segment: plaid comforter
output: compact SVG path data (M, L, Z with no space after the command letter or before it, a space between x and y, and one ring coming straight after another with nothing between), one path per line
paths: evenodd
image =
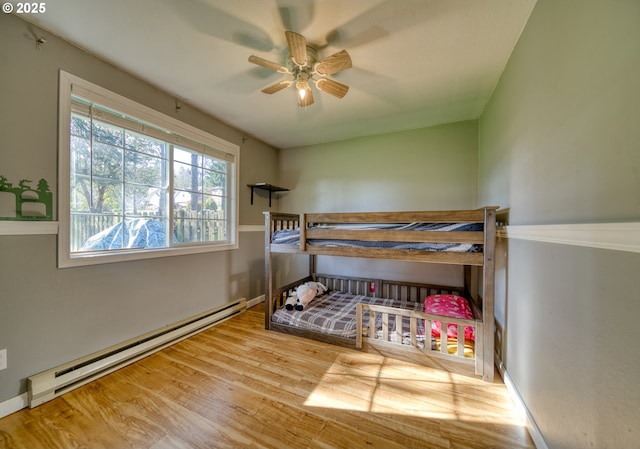
M383 305L411 310L422 311L423 307L422 303L399 300L369 297L351 294L339 291L334 291L315 298L303 311L289 311L284 308L279 309L272 315L272 322L275 323L308 330L319 333L354 339L356 338L356 303L361 303ZM380 329L382 325L382 318L380 314L376 314L376 329ZM369 317L367 312L363 317L363 325L368 328L369 324ZM424 335L423 324L421 324L421 333ZM408 326L408 319L406 324L402 326Z

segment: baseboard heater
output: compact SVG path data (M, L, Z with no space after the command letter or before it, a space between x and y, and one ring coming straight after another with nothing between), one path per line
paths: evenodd
M211 310L113 346L87 356L51 369L28 378L28 405L32 408L101 377L213 326L242 312L246 309L246 299L243 298L232 303Z

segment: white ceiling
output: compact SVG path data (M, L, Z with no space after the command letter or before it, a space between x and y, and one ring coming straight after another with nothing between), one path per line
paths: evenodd
M478 118L491 94L535 4L535 0L57 0L47 3L47 13L22 17L141 78L221 120L279 148L287 148L423 127ZM286 55L285 33L287 29L303 34L309 43L318 48L320 59L345 48L351 56L354 67L332 76L336 80L351 87L342 100L314 90L315 104L306 108L298 107L294 88L290 87L272 95L261 93L260 89L277 82L286 76L249 63L247 59L252 54L284 64Z

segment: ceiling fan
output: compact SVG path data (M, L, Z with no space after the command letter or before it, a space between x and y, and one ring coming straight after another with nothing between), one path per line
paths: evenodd
M310 87L310 81L314 82L318 90L342 99L348 92L349 86L326 77L352 67L352 61L347 51L343 50L318 61L317 49L308 45L305 37L300 34L290 31L285 32L289 50L286 66L251 54L248 60L252 63L284 74L291 75L291 79L281 81L261 90L263 93L272 94L284 89L293 84L297 91L298 102L301 107L309 106L314 103L313 93Z

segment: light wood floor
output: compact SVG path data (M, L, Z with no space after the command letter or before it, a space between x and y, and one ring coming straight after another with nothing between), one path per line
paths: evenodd
M498 380L492 384L470 377L264 330L262 306L258 306L213 328L34 409L26 409L0 419L0 448L224 448L408 448L534 448L533 444L515 411L504 385Z

